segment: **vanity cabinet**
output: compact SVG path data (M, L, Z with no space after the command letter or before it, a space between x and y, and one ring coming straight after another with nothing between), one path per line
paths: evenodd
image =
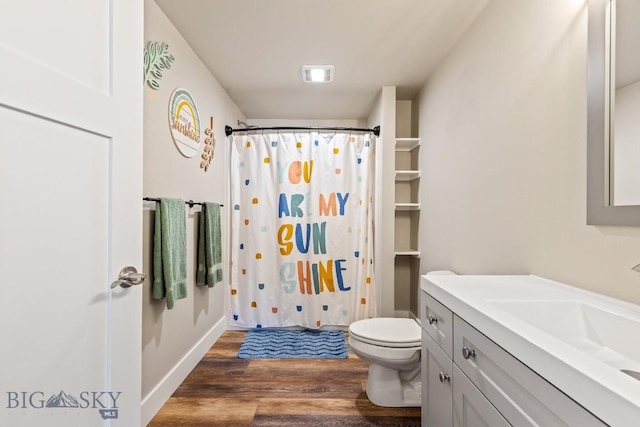
M422 290L421 294L422 350L422 425L427 427L456 426L561 426L602 427L606 425L536 373L511 355L453 312Z
M422 426L452 427L457 426L476 426L506 427L510 425L478 390L458 367L454 365L453 361L427 333L423 330L422 357L422 393L423 399Z
M440 427L477 426L506 427L510 425L500 414L492 404L480 392L435 341L423 329L422 356L422 426Z

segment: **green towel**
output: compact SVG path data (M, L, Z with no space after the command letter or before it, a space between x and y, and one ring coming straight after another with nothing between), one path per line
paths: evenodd
M186 297L187 293L186 284L186 221L184 200L162 198L156 204L154 242L154 271L153 298L158 299L166 298L167 309L172 309L175 301Z
M198 265L196 279L196 285L212 287L217 283L222 281L222 244L221 231L220 206L216 203L208 203L203 203L200 215L198 242Z

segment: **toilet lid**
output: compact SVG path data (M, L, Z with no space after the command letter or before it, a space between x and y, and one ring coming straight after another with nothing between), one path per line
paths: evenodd
M421 329L415 320L404 318L373 318L371 319L365 319L354 322L349 327L350 334L359 340L373 344L389 347L413 347L421 345Z

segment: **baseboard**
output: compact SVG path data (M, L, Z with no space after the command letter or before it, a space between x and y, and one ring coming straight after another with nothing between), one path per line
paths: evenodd
M416 315L412 312L409 312L409 317L413 319L420 325L421 325L421 319Z
M410 318L410 311L406 310L395 310L394 313L394 317L399 318Z
M200 361L207 352L226 330L226 319L224 316L211 328L167 374L149 394L142 399L141 410L141 415L142 425L146 426L152 419L193 369Z

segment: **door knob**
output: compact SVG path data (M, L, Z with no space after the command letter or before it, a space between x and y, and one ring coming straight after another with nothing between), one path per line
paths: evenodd
M146 275L142 273L138 273L135 267L127 266L121 270L119 274L118 279L111 284L111 290L119 286L126 288L135 285L139 285L143 283L146 279Z
M434 325L432 324L437 323L437 317L430 315L428 317L428 322L430 325Z

